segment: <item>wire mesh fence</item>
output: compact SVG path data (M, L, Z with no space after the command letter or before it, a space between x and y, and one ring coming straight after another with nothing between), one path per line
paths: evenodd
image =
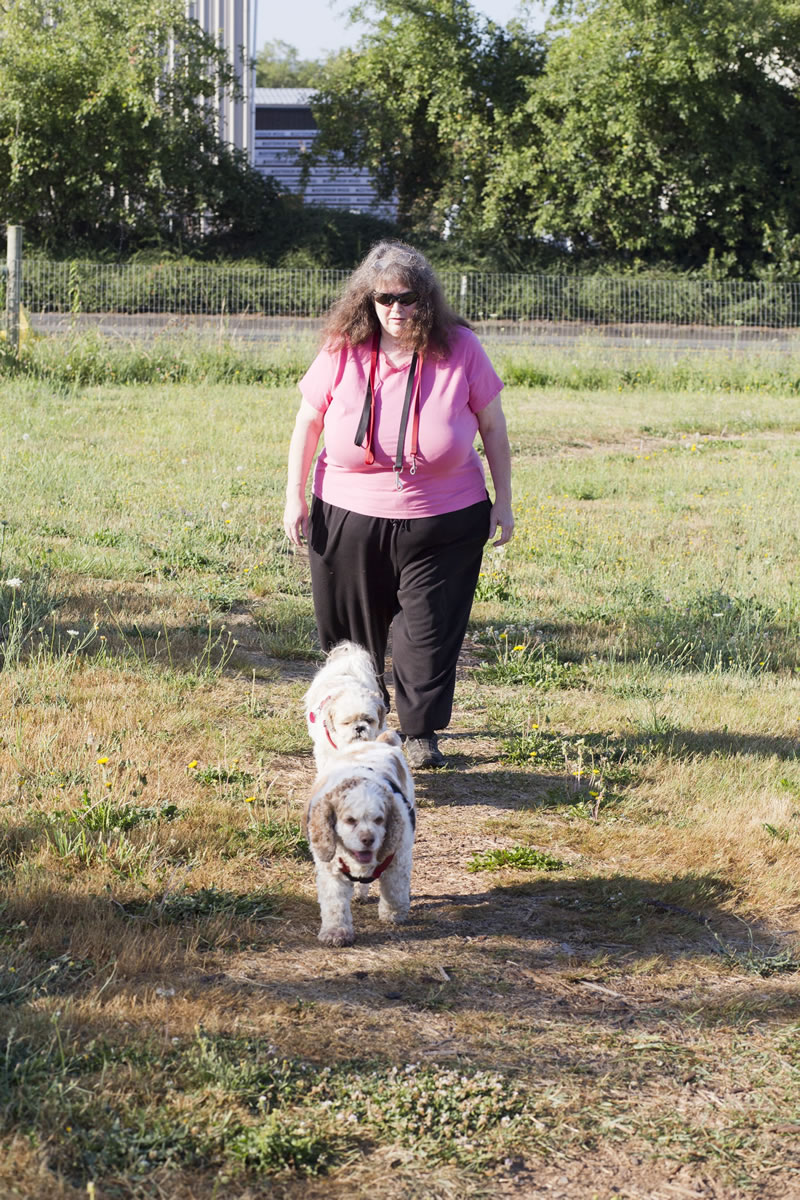
M800 338L800 282L719 281L680 277L657 279L647 277L565 276L444 271L440 275L449 303L483 333L514 340L558 342L592 334L619 341L739 344L760 341L775 346L795 346ZM23 265L22 304L35 326L52 330L99 323L110 332L145 334L172 328L217 328L225 321L232 333L259 338L297 326L313 328L340 292L349 272L329 269L282 269L253 266L171 263L115 265L81 261L61 262L31 259ZM4 283L0 278L0 308L5 304Z

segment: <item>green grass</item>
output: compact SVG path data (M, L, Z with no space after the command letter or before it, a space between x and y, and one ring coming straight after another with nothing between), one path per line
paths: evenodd
M290 551L280 529L286 452L298 395L300 348L245 354L241 347L114 347L90 338L69 348L37 342L22 371L4 365L0 670L0 1193L26 1195L303 1197L463 1197L547 1189L568 1199L708 1190L729 1200L792 1194L799 1180L785 1141L800 1122L798 1025L800 774L798 755L800 444L795 362L776 358L609 359L592 351L499 353L514 460L518 531L505 551L486 553L444 749L454 769L417 779L420 835L409 925L386 930L373 903L355 906L356 947L321 949L312 865L300 822L315 772L301 702L318 659L306 558Z
M473 872L487 871L492 872L505 868L524 870L558 871L564 869L564 861L527 846L518 846L506 849L497 849L474 855L466 868Z

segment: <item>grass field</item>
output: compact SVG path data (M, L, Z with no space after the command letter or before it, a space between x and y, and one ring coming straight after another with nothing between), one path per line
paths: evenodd
M560 1197L569 1200L800 1197L800 760L800 418L793 365L674 364L671 374L591 374L584 363L504 364L519 527L506 553L488 552L460 672L454 721L442 744L453 769L417 775L420 816L409 925L386 930L371 903L356 910L357 945L336 951L317 944L318 908L299 816L314 772L300 702L318 660L305 559L290 552L280 530L285 453L298 393L196 368L170 383L66 382L52 350L50 376L10 375L3 384L0 730L0 1021L0 1194L19 1197L312 1198Z

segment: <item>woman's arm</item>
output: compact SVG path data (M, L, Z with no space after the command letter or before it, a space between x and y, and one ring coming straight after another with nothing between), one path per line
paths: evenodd
M499 526L503 532L492 545L501 546L508 542L513 535L514 521L511 504L511 456L506 421L499 394L484 408L476 414L480 433L495 492L495 498L491 510L489 540L493 538Z
M300 404L289 447L286 498L283 522L286 535L293 544L300 546L308 531L308 506L306 498L306 488L310 469L318 446L325 416L303 399Z

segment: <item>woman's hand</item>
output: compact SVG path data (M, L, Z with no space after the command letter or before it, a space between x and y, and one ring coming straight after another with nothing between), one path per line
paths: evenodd
M283 519L283 525L287 538L296 546L300 547L304 539L307 539L308 531L308 521L309 511L307 502L304 498L287 498Z
M495 548L504 545L512 538L515 523L510 504L502 504L495 502L492 506L490 514L490 523L487 541L493 539L499 527L503 533L492 544Z
M305 495L310 468L318 445L323 426L324 416L304 399L300 403L289 448L287 478L286 501L283 520L284 531L290 542L299 547L307 537L309 510Z

